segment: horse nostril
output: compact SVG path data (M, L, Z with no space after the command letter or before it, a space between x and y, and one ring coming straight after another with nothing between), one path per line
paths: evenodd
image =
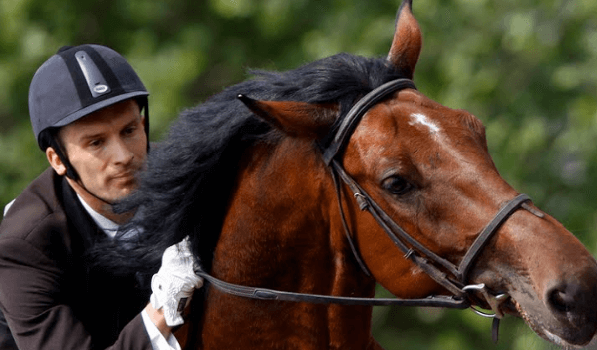
M582 287L577 284L564 284L555 287L548 291L547 300L548 305L556 312L563 313L573 312L577 307L585 302L588 296L587 293L583 293Z
M552 307L555 311L563 313L568 312L572 306L571 302L572 302L571 298L567 295L565 291L555 289L550 292L548 298L548 303L550 307Z

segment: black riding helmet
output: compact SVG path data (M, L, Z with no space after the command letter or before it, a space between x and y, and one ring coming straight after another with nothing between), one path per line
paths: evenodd
M149 139L148 92L136 73L126 60L117 52L107 47L98 45L83 45L74 47L63 47L53 56L48 59L37 71L32 80L29 91L29 111L34 134L40 148L43 152L49 147L53 147L67 169L67 176L74 180L78 179L77 173L65 156L56 137L57 131L60 127L67 125L91 113L124 100L132 98L138 102L145 115L145 130Z

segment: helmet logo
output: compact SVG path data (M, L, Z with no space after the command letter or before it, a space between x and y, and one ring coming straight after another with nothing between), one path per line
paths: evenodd
M83 74L87 83L89 89L93 98L96 98L110 91L105 78L96 64L91 58L85 51L79 51L74 54Z
M108 87L105 85L101 84L94 86L93 91L94 91L99 94L102 94L108 91Z

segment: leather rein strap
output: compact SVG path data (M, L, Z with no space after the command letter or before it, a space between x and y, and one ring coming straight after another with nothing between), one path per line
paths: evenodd
M229 283L216 278L199 269L195 269L196 274L203 278L214 287L219 290L226 293L241 297L262 300L270 300L300 302L323 304L355 305L362 306L389 306L393 305L404 306L443 307L462 309L469 308L469 303L463 299L455 299L449 296L442 296L419 299L376 298L349 297L324 295L291 292L245 286Z
M440 307L462 309L470 307L471 303L464 288L468 271L487 243L505 220L521 206L539 216L539 212L524 203L530 198L523 194L516 197L505 205L479 235L467 252L458 267L437 255L420 243L401 228L344 170L337 158L362 118L368 110L394 92L408 88L417 89L410 79L397 79L384 84L370 92L356 103L343 119L338 121L333 128L334 132L325 139L331 140L326 147L321 147L324 161L330 167L335 184L343 224L349 244L358 263L366 274L371 275L361 257L350 233L342 207L340 179L349 187L362 210L368 210L396 245L404 254L405 258L410 259L438 283L451 292L454 296L431 296L423 299L367 298L323 295L291 292L237 285L223 281L212 276L197 266L195 272L214 287L223 292L241 297L263 300L274 300L328 304L371 306L387 306L391 305ZM436 264L453 275L454 279L449 278Z

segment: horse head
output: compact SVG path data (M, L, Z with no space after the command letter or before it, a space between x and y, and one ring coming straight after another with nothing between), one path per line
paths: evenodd
M500 176L489 153L483 123L465 110L454 110L435 102L410 86L391 93L369 108L359 121L336 157L343 169L377 204L393 221L434 254L456 266L460 264L479 235L505 204L517 196L518 192ZM515 208L495 227L495 231L472 261L461 286L484 283L486 295L472 291L469 296L474 304L489 309L487 295L508 295L508 299L494 306L495 312L522 317L535 332L546 339L563 346L587 344L597 329L597 263L579 241L555 219L526 202L524 208ZM354 241L357 257L347 258L352 265L359 258L375 280L399 298L421 298L437 294L449 294L448 290L400 251L371 214L360 209L350 186L340 185L341 210L330 208L331 236L346 243L340 217L344 213L346 225ZM341 104L258 100L242 96L241 100L257 115L287 137L319 145L330 131L342 109ZM412 79L422 43L420 30L411 10L411 1L406 0L399 10L394 39L385 64L394 67L404 78ZM331 186L329 172L321 171L316 178L305 177L305 181L322 181ZM447 274L450 281L459 279L440 265L439 270ZM324 160L308 165L325 168ZM357 273L361 281L369 281L365 273ZM347 250L348 244L342 243L338 249ZM298 164L294 171L301 171Z

